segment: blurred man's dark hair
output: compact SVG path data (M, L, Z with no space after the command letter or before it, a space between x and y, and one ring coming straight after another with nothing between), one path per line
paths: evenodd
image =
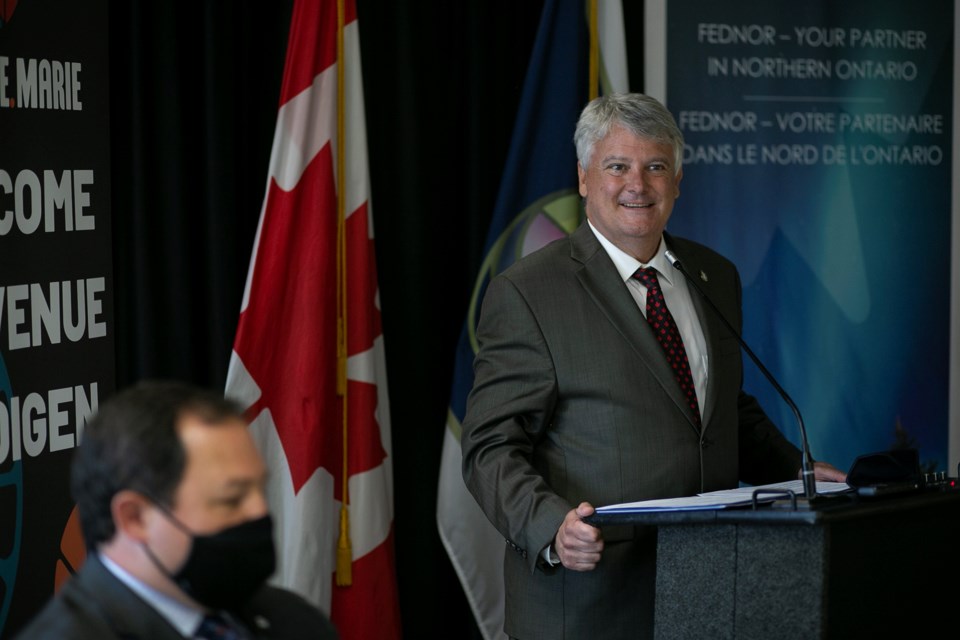
M169 381L146 381L122 391L105 402L85 429L81 443L74 456L71 473L71 491L79 510L82 528L87 547L91 549L113 538L115 531L111 510L111 499L120 491L128 489L140 492L167 506L172 506L175 491L180 482L186 463L185 451L177 433L177 425L187 414L213 426L234 418L244 419L239 408L219 394L182 383Z

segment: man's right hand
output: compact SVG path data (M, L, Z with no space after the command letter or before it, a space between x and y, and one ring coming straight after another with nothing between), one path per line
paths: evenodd
M577 571L589 571L595 568L600 559L604 544L600 530L580 520L594 513L594 508L588 502L583 502L575 509L568 512L555 537L554 548L562 564L565 568Z

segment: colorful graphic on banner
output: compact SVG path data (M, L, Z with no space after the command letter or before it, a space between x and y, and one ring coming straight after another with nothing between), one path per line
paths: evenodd
M670 223L671 232L702 241L730 257L740 267L744 288L745 337L800 407L816 456L847 467L858 454L906 445L918 448L924 466L942 471L947 467L950 286L951 163L954 17L952 0L915 4L886 0L799 3L787 1L713 3L707 0L672 0L666 4L666 101L686 137L682 194ZM800 439L793 415L755 368L747 365L745 383L794 443Z
M71 454L80 441L84 424L115 386L110 202L107 28L107 3L103 0L74 3L51 0L0 3L3 27L0 31L0 403L0 638L22 626L51 596L64 569L63 537L74 506L69 494L68 477ZM79 554L71 553L71 565Z

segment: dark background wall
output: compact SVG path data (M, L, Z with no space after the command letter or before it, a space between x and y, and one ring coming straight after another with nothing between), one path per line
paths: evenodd
M458 582L438 538L435 522L436 487L454 351L483 247L542 4L538 1L357 0L363 59L372 195L393 430L396 508L397 568L405 636L479 637ZM119 0L110 3L112 185L118 386L146 377L175 377L222 390L254 236L264 193L293 0L270 2L150 2ZM642 87L639 38L642 2L625 7L634 89Z

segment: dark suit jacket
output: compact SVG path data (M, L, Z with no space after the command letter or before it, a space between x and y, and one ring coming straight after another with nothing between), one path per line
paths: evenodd
M477 335L480 346L461 439L465 482L486 514L505 538L506 633L524 639L652 637L656 531L641 527L604 528L605 549L597 569L583 573L545 566L538 554L551 543L566 513L584 500L596 506L648 499L682 496L737 486L739 479L755 484L797 478L801 455L772 425L754 399L741 391L742 365L738 344L692 288L691 295L706 341L708 356L708 392L702 405L703 427L699 431L657 341L607 253L585 223L570 236L524 258L492 280L485 295ZM702 245L667 235L667 243L691 274L706 273L702 286L734 325L741 326L740 279L733 264Z
M112 640L183 640L182 636L155 610L108 571L95 555L91 553L78 573L65 584L57 595L15 638L26 640ZM294 593L271 587L263 587L242 611L236 612L236 616L250 629L255 638L334 640L337 635L332 625L320 611Z

